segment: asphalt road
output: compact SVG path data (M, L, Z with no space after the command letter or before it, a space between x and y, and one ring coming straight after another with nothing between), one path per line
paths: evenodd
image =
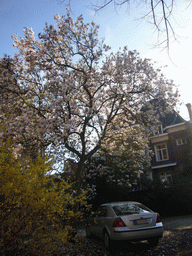
M182 215L184 216L180 216L166 217L162 218L162 220L164 227L165 230L172 230L174 229L179 230L184 229L188 229L192 228L192 215ZM85 227L82 228L78 230L78 234L81 236L86 236L85 231Z
M178 229L176 230L187 229L192 228L192 215L186 215L182 216L178 216L168 217L162 218L162 219L164 226L165 230Z
M85 242L84 246L86 249L86 253L83 251L79 252L79 254L75 253L69 254L61 254L64 255L77 255L79 256L86 255L90 256L95 255L102 255L109 256L107 255L124 256L192 256L192 215L183 215L185 216L163 217L162 220L165 228L163 237L160 241L158 246L155 248L150 248L146 242L146 241L139 243L123 244L119 247L117 251L110 253L104 249L103 241L96 238L94 239L89 239L81 240ZM85 229L81 228L78 232L80 236L85 238Z

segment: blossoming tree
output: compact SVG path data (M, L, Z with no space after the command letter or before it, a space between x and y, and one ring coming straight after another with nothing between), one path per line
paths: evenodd
M18 81L17 76L15 69L15 61L9 57L6 56L2 59L0 59L0 137L4 139L8 139L9 137L13 139L11 144L18 156L30 156L34 159L37 157L40 149L43 150L46 146L45 136L44 132L40 133L39 127L37 123L38 118L38 114L30 109L29 104L27 101L26 92L24 88L20 85Z
M102 187L104 183L105 184L112 188L115 184L115 188L120 187L133 190L134 186L137 187L141 184L140 176L144 173L149 169L151 157L151 153L149 142L149 134L145 128L141 125L133 124L130 120L126 120L125 117L119 116L115 118L114 123L109 125L106 135L101 144L101 147L96 154L91 157L85 164L86 172L85 178L87 182L88 187L92 188L91 193L89 193L89 198L92 199L96 194L103 193Z
M109 126L118 115L125 116L129 119L139 119L141 107L150 100L155 98L160 100L163 99L172 107L176 102L177 92L172 81L166 80L159 70L156 70L150 60L142 59L136 51L128 51L126 47L116 53L106 53L111 49L98 39L98 27L93 23L89 24L85 24L82 16L78 17L74 22L68 12L65 17L55 16L56 25L46 25L43 33L38 33L38 39L35 38L32 28L24 28L24 38L14 37L14 45L17 49L17 53L15 53L15 64L14 68L19 88L17 92L21 97L24 105L23 112L9 125L18 140L22 136L33 138L40 141L46 141L45 145L61 146L76 157L78 164L76 175L79 190L81 186L84 168L84 162L88 159L100 148ZM154 118L154 113L151 108L146 115L147 124ZM19 90L23 91L24 95L21 94Z

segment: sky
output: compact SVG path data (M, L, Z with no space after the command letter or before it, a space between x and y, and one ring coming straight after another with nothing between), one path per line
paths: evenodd
M93 11L90 0L71 0L71 15L74 20L83 13L85 23L89 23L93 21L100 26L99 37L105 39L105 43L111 46L113 52L117 52L120 47L127 46L129 50L137 50L142 58L149 58L156 62L157 67L162 67L162 71L168 79L172 79L179 88L182 105L179 109L181 116L188 121L188 112L185 104L192 103L192 39L192 5L189 0L178 0L175 7L172 20L171 20L177 40L170 43L169 54L165 48L164 50L160 47L155 47L158 39L158 34L154 27L150 22L149 18L145 19L141 19L148 11L146 4L133 4L133 0L131 6L124 5L120 8L116 9L111 5L97 13ZM22 37L24 27L32 27L35 34L36 39L39 32L42 32L45 26L45 21L49 24L55 24L54 16L57 12L61 16L66 15L66 5L58 2L62 0L0 0L0 30L1 34L0 39L0 58L6 54L13 57L15 49L12 45L13 43L11 36L17 34ZM100 1L92 0L92 4ZM166 2L172 2L168 0Z

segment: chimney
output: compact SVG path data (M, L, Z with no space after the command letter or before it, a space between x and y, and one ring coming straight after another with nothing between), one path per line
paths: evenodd
M192 108L191 103L187 103L186 106L188 110L189 114L190 120L192 120Z

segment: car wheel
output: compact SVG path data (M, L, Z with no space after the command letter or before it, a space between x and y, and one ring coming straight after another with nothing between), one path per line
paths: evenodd
M86 226L86 237L88 238L92 238L93 236L91 232L90 231L90 230L88 226Z
M107 250L109 250L113 247L112 246L111 240L108 233L107 232L106 230L104 233L104 245Z
M152 247L156 247L158 245L159 239L158 237L156 237L148 239L149 245Z

